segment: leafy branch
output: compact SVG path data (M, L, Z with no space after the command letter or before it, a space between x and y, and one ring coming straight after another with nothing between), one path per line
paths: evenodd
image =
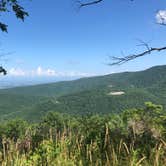
M29 15L28 14L24 9L19 3L17 0L0 0L0 14L5 13L3 12L8 12L13 11L17 18L22 20L23 22L25 18L25 17ZM8 26L4 23L0 22L0 28L3 32L7 32L7 28Z

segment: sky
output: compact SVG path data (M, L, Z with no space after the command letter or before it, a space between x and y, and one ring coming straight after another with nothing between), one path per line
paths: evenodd
M29 15L24 22L16 19L14 15L10 12L1 16L1 21L5 22L8 26L8 33L0 32L0 49L2 54L5 53L6 57L1 57L0 62L8 71L8 76L16 77L33 77L37 78L40 77L47 78L45 77L61 78L82 77L96 75L101 75L118 72L143 70L152 66L166 64L166 52L155 53L129 62L120 66L110 66L106 64L113 62L109 57L116 56L129 55L133 53L138 53L146 48L137 45L140 44L139 40L146 42L153 47L159 47L164 46L166 37L166 27L162 26L156 23L161 21L158 14L162 15L166 19L166 0L135 0L133 3L129 0L105 0L100 4L83 8L79 10L76 0L46 0L48 1L34 0L31 1L25 0L22 3Z

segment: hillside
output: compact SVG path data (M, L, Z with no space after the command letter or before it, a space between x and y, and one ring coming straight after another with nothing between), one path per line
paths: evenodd
M114 89L116 90L120 88L124 89L133 87L138 88L145 88L157 85L161 82L166 81L166 65L162 66L157 66L143 71L135 72L130 72L118 73L102 76L83 78L77 80L71 81L66 81L54 83L37 85L33 86L27 86L1 90L0 93L6 93L15 94L39 96L51 96L58 97L60 96L69 94L83 91L87 90L98 89L103 87L110 86Z
M102 76L78 79L78 80L54 83L50 84L39 85L15 88L0 90L0 110L1 120L12 118L17 116L22 117L29 120L39 120L41 115L42 115L49 111L54 111L65 112L80 115L87 113L115 113L128 108L141 106L145 101L151 101L157 104L161 104L165 105L166 93L166 65L164 66L159 66L153 67L144 71L134 72L128 72L113 74Z

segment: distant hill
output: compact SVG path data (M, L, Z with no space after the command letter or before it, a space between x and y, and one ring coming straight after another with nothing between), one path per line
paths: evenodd
M84 78L72 81L66 81L48 84L39 85L22 87L7 89L0 90L0 119L2 120L15 117L22 117L26 119L35 120L40 119L40 116L44 114L48 111L57 111L70 113L80 115L78 114L93 113L104 113L119 112L125 109L135 107L140 107L143 103L147 101L151 101L155 103L165 105L166 97L166 65L162 66L157 66L143 71L135 72L126 72L107 75L103 76Z

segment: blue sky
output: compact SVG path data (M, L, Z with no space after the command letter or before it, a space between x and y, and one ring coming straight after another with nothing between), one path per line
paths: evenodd
M25 0L22 4L29 13L30 16L23 22L19 21L10 13L1 16L1 20L9 25L7 34L0 32L1 40L0 39L2 52L11 52L13 53L6 56L7 61L1 61L3 65L7 68L11 75L20 76L38 75L45 76L49 73L52 73L52 76L60 76L64 77L94 75L125 71L130 71L141 70L156 65L161 65L166 63L166 53L164 52L149 55L135 60L120 66L115 66L111 67L105 64L110 62L109 56L121 56L121 52L127 55L141 51L144 48L135 46L139 44L138 39L148 42L150 46L164 46L166 37L166 27L156 24L156 12L159 10L166 10L166 0L160 0L135 0L133 3L128 0L106 0L100 4L83 8L79 12L75 0L49 0L41 2L41 0L33 0L31 1Z

